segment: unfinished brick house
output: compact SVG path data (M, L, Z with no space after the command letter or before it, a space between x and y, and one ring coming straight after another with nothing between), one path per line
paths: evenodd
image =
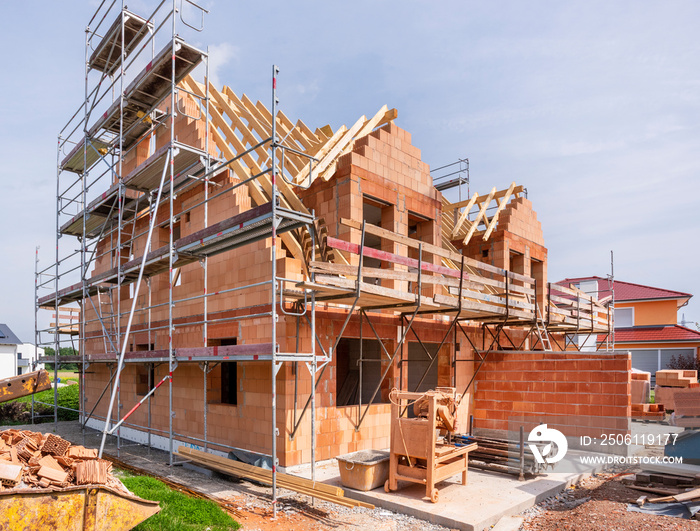
M397 111L385 108L347 128L310 128L229 89L200 84L188 75L207 55L174 39L146 68L90 129L90 134L62 159L60 174L86 175L106 160L93 154L95 144L115 154L100 190L82 185L80 209L70 215L59 208L59 235L79 237L85 279L65 287L55 280L55 290L37 302L60 315L61 307L81 307L80 355L83 371L81 414L89 426L173 451L182 443L221 452L236 448L276 456L283 467L327 459L356 450L389 447L389 391L393 388L422 391L440 386L457 388L474 419L474 429L507 431L511 417L591 417L591 422L561 421L568 436L626 429L630 408L630 355L616 352L562 352L566 334L608 333L609 312L594 299L574 289L547 287L547 253L542 228L522 185L450 203L435 186L429 168L408 133L396 125ZM136 36L147 19L128 14Z

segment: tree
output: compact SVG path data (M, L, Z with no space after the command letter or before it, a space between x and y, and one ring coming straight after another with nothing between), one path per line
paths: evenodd
M59 358L63 356L78 356L79 352L75 349L71 347L60 347L59 352ZM74 363L59 363L59 369L68 370L78 370L79 366ZM46 347L44 350L44 356L49 357L53 357L55 354L55 349L51 347ZM53 363L46 363L46 370L53 370Z

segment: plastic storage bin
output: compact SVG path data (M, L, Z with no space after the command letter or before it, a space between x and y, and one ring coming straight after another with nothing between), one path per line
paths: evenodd
M372 490L383 485L388 478L389 472L389 452L377 450L364 450L336 457L339 467L341 482L343 486L357 490L364 491Z

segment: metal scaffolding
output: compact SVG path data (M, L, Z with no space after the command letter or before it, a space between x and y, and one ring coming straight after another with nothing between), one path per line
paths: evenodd
M92 418L104 422L99 450L102 455L107 437L115 434L119 453L122 425L145 429L151 442L150 407L152 395L166 382L169 390L169 424L167 434L170 466L174 464L174 439L184 439L223 449L233 448L207 439L207 375L221 359L207 348L207 327L213 322L207 305L211 297L223 294L208 292L208 260L212 256L263 240L270 240L271 277L268 281L230 288L227 293L253 289L267 290L270 300L269 310L249 313L240 318L269 318L272 334L268 343L224 347L235 350L237 361L251 360L271 362L273 505L276 509L277 427L276 375L285 361L305 362L314 378L318 361L313 342L309 352L280 353L277 338L278 313L285 310L279 294L286 280L276 274L279 235L303 229L311 236L311 259L314 251L314 214L281 207L277 179L286 179L284 163L290 149L278 138L276 119L272 120L270 136L227 160L218 160L209 138L210 96L208 82L203 94L188 90L182 81L201 64L208 80L209 54L188 44L180 34L202 31L206 9L191 0L164 0L145 18L128 11L123 2L102 2L86 27L84 102L59 133L56 188L56 251L53 263L44 268L35 270L36 345L53 346L54 378L61 362L79 363L81 372L79 415L84 428ZM173 423L173 380L179 363L200 363L204 382L204 439L174 432ZM256 179L269 179L272 185L266 202L219 223L209 223L209 202ZM174 317L176 306L195 299L202 303L203 348L181 357L172 343L178 327ZM149 372L148 393L122 416L121 375L127 363L167 364L167 374L154 383L152 368ZM260 173L226 187L217 178L231 166L261 148L269 151L269 163ZM199 296L177 300L172 293L180 266L200 262L204 288ZM88 405L85 393L86 372L93 363L106 363L111 376L96 402ZM204 210L204 228L188 238L175 233L177 221L197 207ZM203 125L203 146L180 141L176 130L179 116ZM148 321L148 353L129 352L136 314ZM175 196L195 187L204 187L204 200L186 209L176 209ZM153 302L152 278L167 273L167 303ZM147 403L149 426L125 423L132 413ZM80 312L79 327L65 327L61 317L69 309ZM305 298L310 329L315 336L315 310L313 293ZM277 66L272 69L272 117L277 116ZM39 310L52 310L55 321L43 329L39 324ZM154 232L167 228L167 244L153 250ZM167 305L167 325L151 322L152 314ZM155 350L153 340L165 330L168 349ZM109 406L105 418L95 414L96 407L108 394ZM69 344L74 356L61 356L61 349ZM140 294L147 294L148 303L137 308ZM297 151L296 157L306 157L311 165L315 159ZM95 350L96 340L104 345L101 352ZM136 230L147 219L147 230ZM54 407L54 422L58 421L58 407ZM316 433L312 426L312 452ZM51 291L41 298L41 290Z

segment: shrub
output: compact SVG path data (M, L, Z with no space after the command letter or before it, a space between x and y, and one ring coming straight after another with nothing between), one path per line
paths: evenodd
M700 368L700 364L697 358L690 355L681 354L677 357L672 355L667 365L668 368L674 370L697 370Z
M69 408L76 411L70 411L66 409L58 409L58 421L78 420L79 390L79 385L69 385L58 389L58 405L62 408ZM7 417L3 418L0 411L0 421L4 420L12 422L29 422L31 419L31 406L32 396L28 395L3 404L1 406L7 406ZM53 388L34 394L35 402L42 402L35 405L35 414L42 415L53 415L54 393ZM47 421L45 418L39 421Z
M4 425L10 423L25 423L30 421L31 413L29 412L24 404L16 402L9 402L0 404L0 424Z

